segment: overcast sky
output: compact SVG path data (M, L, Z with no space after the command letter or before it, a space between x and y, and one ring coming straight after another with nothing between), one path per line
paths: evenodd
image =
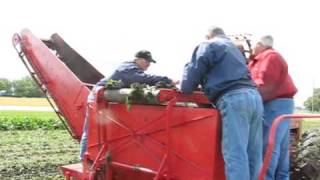
M254 35L269 34L273 35L275 40L275 48L284 56L289 66L289 70L299 90L296 96L296 105L301 106L306 98L312 95L312 87L320 87L319 67L320 35L319 19L320 15L319 6L316 0L312 1L287 1L271 0L267 1L249 0L219 1L211 0L205 1L201 0L187 1L161 0L137 0L95 1L57 0L53 1L41 0L12 0L0 2L0 77L7 78L11 80L20 78L28 74L11 45L11 37L15 32L19 32L24 28L29 28L38 38L49 38L51 34L57 33L61 36L75 49L107 77L122 61L131 60L135 52L141 49L146 49L151 51L157 63L149 68L148 73L166 75L176 80L181 79L182 72L184 64L189 61L194 47L204 39L204 34L209 26L216 25L224 28L227 34L250 33Z

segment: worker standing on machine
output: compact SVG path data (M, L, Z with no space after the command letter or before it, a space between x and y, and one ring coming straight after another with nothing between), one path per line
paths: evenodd
M209 100L220 110L222 123L222 151L225 164L225 173L228 180L257 180L259 171L262 164L262 133L263 107L261 98L252 80L243 55L231 40L227 38L223 30L217 27L210 28L206 37L207 40L199 44L194 51L190 62L186 65L181 84L181 91L184 93L192 93L200 84Z

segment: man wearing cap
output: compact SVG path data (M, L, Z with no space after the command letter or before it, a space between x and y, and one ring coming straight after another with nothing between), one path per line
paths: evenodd
M231 40L227 38L223 30L218 27L211 27L208 32L207 40L199 44L194 51L190 62L186 65L181 84L181 91L185 93L190 93L196 89L200 83L209 100L219 109L221 115L222 131L222 152L225 164L225 174L227 180L256 180L262 163L262 129L263 107L261 98L252 80L243 55Z
M152 57L151 53L150 52L145 50L140 50L142 51L138 51L135 55L135 59L132 61L125 62L120 65L114 72L110 77L102 79L97 85L101 85L101 86L105 85L106 82L111 79L114 80L121 80L123 83L123 87L130 87L130 84L135 83L135 82L142 83L150 85L155 85L156 83L161 81L168 84L176 85L178 82L172 80L165 76L160 76L147 74L143 71L146 71L150 65L152 63L156 63L156 62Z
M150 63L157 63L152 57L150 52L146 50L141 50L136 53L134 60L122 63L114 72L110 77L104 78L97 83L96 86L104 86L108 80L121 80L122 84L122 88L128 88L133 83L141 83L153 86L160 82L173 85L173 86L179 83L179 81L174 81L165 76L160 76L147 74L143 71L146 71L150 65ZM82 160L84 154L87 148L87 131L88 123L87 119L88 112L86 115L83 132L80 144L80 159ZM87 102L88 103L93 101L93 93L91 92L88 97ZM94 91L94 87L92 91Z
M285 60L278 52L273 49L273 38L269 35L260 37L256 44L253 51L253 57L249 64L249 69L252 75L252 77L263 99L264 103L263 141L264 153L265 153L268 143L269 131L274 119L279 116L285 114L293 114L294 105L293 96L296 94L297 90L288 72L288 66ZM271 161L265 179L268 180L289 180L289 140L290 136L289 132L290 128L290 121L288 120L280 123L276 133L276 138Z

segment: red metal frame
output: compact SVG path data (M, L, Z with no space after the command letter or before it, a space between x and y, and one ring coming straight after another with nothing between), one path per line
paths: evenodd
M36 75L36 78L42 83L41 86L45 86L47 90L53 99L59 110L66 120L72 132L73 138L80 140L82 133L83 125L85 114L85 106L88 94L89 94L89 88L77 78L71 70L60 60L54 55L51 51L41 40L37 38L28 30L24 29L21 33L21 38L17 39L18 35L14 36L13 42L15 46L19 44L22 50L20 56L24 55L27 59L29 64L34 72L30 72Z
M111 162L110 165L116 167L124 169L135 169L136 171L140 171L146 173L151 174L155 176L154 180L158 180L162 177L170 178L169 171L167 171L167 174L164 174L164 170L167 165L167 170L170 170L169 163L170 165L171 148L170 143L171 145L170 138L170 125L169 121L171 120L171 117L174 105L176 104L176 98L172 98L174 99L170 100L167 106L165 122L166 122L166 136L167 142L166 151L165 155L164 155L159 168L158 171L154 171L150 169L142 167L137 167L117 162ZM108 148L108 144L107 143L103 145L95 159L93 164L90 170L89 179L89 180L93 180L96 172L101 165L104 165L104 161L103 156L105 156L107 152ZM98 105L97 101L92 103L90 114L92 115L91 120L95 120L96 118L97 117L92 114L96 114L96 109ZM123 128L127 130L132 135L130 136L135 136L137 132L134 131L128 127L125 126L115 121L113 121ZM101 87L100 92L102 95L103 87L102 89ZM99 93L95 94L96 99L98 99L97 97ZM147 125L141 128L142 129L143 129L150 124L147 124Z
M161 102L165 102L169 101L174 98L177 98L176 102L194 102L198 104L211 104L211 103L204 94L203 92L198 91L194 92L190 95L191 94L184 94L180 92L169 89L162 89L159 94L159 101Z
M259 180L264 180L267 170L269 166L272 155L274 144L276 132L276 130L280 123L285 120L290 119L290 120L295 119L299 121L300 121L304 120L301 118L320 118L320 115L306 115L292 114L288 114L286 115L282 115L276 118L273 123L271 127L268 141L268 145L266 153L264 158L264 162L259 174Z
M90 104L89 113L90 121L89 126L88 151L85 156L83 171L88 174L89 179L95 177L97 172L101 171L102 167L106 168L104 177L112 177L114 167L119 171L125 172L132 171L148 175L139 177L139 179L152 179L156 180L163 179L181 179L176 172L182 170L177 170L175 166L179 160L185 166L191 166L196 174L203 174L196 178L205 179L212 179L213 176L224 180L223 162L220 144L220 122L217 110L211 109L202 109L203 113L198 114L196 110L202 108L175 107L177 100L190 100L201 99L200 92L194 96L180 96L180 93L173 90L160 90L160 97L173 97L167 104L165 108L160 106L140 105L132 105L133 109L141 110L141 112L152 113L148 108L155 110L160 108L163 114L158 116L146 123L140 124L138 128L127 123L138 120L134 113L130 114L127 110L124 104L113 103L103 100L103 87L94 93L95 97L95 101ZM172 128L178 129L191 123L198 123L211 117L215 117L211 120L214 125L208 129L214 128L212 138L212 142L207 142L214 146L210 149L212 156L206 157L212 160L211 169L209 166L205 169L184 156L188 149L184 149L182 153L175 151L172 142L173 134ZM148 156L148 160L144 159L146 157L141 157L141 161L135 163L148 163L152 159L157 162L157 167L153 165L135 166L129 163L123 163L116 160L106 161L106 157L110 152L112 156L133 143L135 144ZM107 113L104 118L111 122L107 125L97 123L99 111L107 109L111 109L111 111L123 115L123 119L110 117L112 113ZM178 113L178 120L177 117L177 109L185 108L190 112L194 111L197 115L196 118L186 121L180 118L181 114ZM141 139L155 143L157 147L162 147L163 151L159 150L158 154L154 152L155 145L148 146L140 141ZM162 131L165 132L161 136L162 142L152 135ZM108 130L122 132L113 137L113 135L108 135ZM88 163L88 159L94 160L91 169L84 165ZM160 128L149 128L163 123L165 125ZM197 136L198 131L193 132L192 127L189 131ZM204 144L200 146L208 146L208 144ZM130 120L125 122L126 118ZM113 105L116 109L112 109ZM178 122L172 123L175 121L182 121ZM173 111L175 114L173 118Z

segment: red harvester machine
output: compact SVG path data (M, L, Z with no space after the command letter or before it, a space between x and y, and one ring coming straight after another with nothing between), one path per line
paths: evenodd
M87 97L92 86L104 76L99 72L74 50L57 34L52 35L50 40L41 40L37 38L28 30L24 30L19 34L14 34L13 43L20 57L41 89L53 99L52 107L65 124L71 136L80 142L85 117L86 107L88 107L89 113L88 150L82 163L60 167L67 179L83 179L143 180L152 179L156 180L163 179L192 180L221 180L225 179L224 172L224 164L221 152L220 137L220 121L219 112L215 109L211 108L210 103L202 92L196 92L191 95L184 95L174 90L168 89L161 89L156 93L157 104L132 104L130 111L125 104L120 102L115 102L107 98L110 91L100 88L95 91L95 101L87 104Z

